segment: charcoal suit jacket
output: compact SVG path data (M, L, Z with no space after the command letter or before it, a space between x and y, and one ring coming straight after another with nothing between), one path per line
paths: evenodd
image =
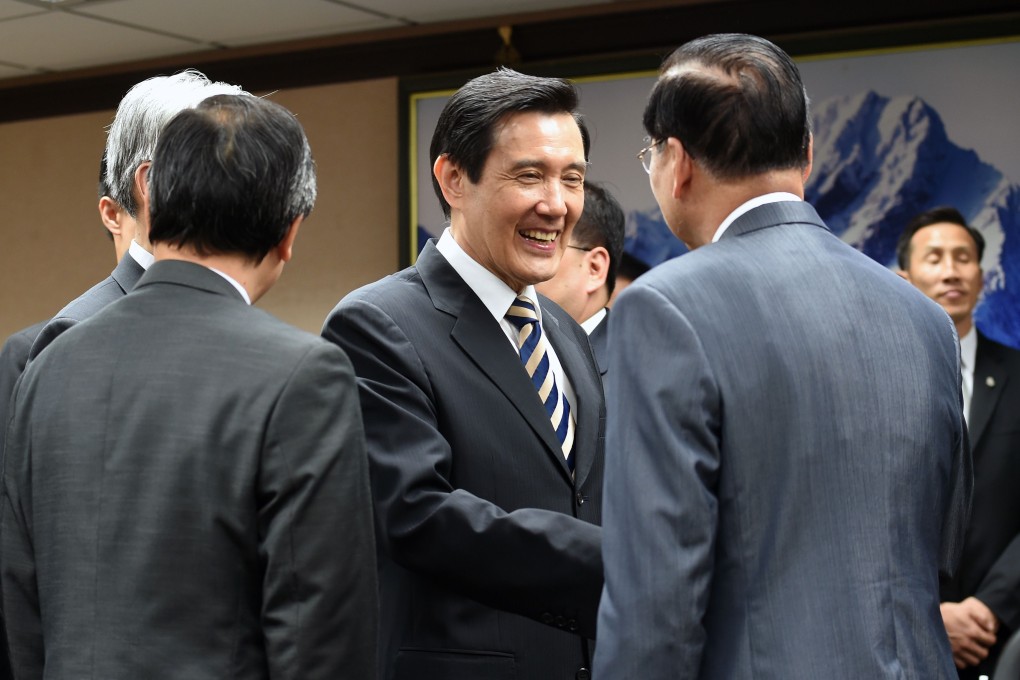
M107 305L121 298L133 289L141 277L145 270L129 253L125 253L118 264L108 277L82 294L59 311L41 330L34 341L28 358L33 359L59 335L79 322L93 315Z
M0 580L15 678L244 680L374 678L377 609L374 541L360 410L351 365L339 349L251 307L225 278L201 265L173 260L155 262L131 293L61 335L28 366L15 393L0 496Z
M549 419L513 345L476 295L430 241L412 267L349 294L329 315L322 333L348 352L357 374L369 450L379 553L381 612L380 675L388 680L572 679L590 672L589 656L602 580L600 516L602 487L604 406L599 377L583 330L553 303L542 297L543 332L554 348L576 394L575 474L572 479Z

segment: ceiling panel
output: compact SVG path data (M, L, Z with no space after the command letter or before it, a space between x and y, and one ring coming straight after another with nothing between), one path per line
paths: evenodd
M33 72L19 67L2 64L0 64L0 79L17 77L31 74Z
M611 4L609 0L0 0L0 80L27 75L111 65L211 50L399 27L408 24L421 24L585 6Z
M0 0L0 21L16 17L27 16L33 14L45 13L46 10L39 9L13 0Z
M50 12L45 14L0 23L0 61L53 70L84 67L188 52L203 48L195 43L62 12ZM17 30L7 30L15 26Z
M217 0L123 0L119 2L87 4L73 10L78 13L150 28L175 35L192 37L205 42L229 46L236 46L398 26L400 22L324 0L246 0L242 2Z
M395 16L403 17L419 23L428 23L461 19L516 14L561 8L605 4L611 0L491 0L487 2L480 2L476 0L442 0L425 2L421 0L361 0L366 4L379 11Z

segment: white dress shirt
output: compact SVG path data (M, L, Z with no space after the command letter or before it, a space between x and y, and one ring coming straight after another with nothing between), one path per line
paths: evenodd
M519 353L517 341L518 329L506 318L506 314L518 295L523 294L534 302L539 321L542 322L542 313L537 293L533 285L529 285L519 293L511 289L494 274L470 257L457 243L448 227L444 231L437 244L437 249L476 295L503 330L514 351ZM546 344L550 363L556 382L570 405L572 414L576 412L576 399L572 386L559 361L552 343L547 339Z
M973 392L974 373L976 360L977 340L975 327L972 325L969 331L960 339L962 388L964 416L968 423Z

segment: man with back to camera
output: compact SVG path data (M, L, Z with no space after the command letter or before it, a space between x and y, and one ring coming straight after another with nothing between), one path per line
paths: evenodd
M956 675L938 608L938 568L953 569L962 545L971 481L954 329L942 310L890 271L834 237L802 196L812 160L807 98L797 68L784 51L758 36L728 34L703 37L679 48L665 61L643 116L650 143L640 154L668 227L693 251L657 267L626 288L614 306L611 328L604 537L606 583L600 609L594 676L608 680L780 678L786 680L945 679ZM927 422L924 429L903 431L906 422Z
M160 132L169 120L181 110L192 108L207 97L218 94L243 94L241 88L226 83L212 82L198 71L188 70L171 76L157 76L141 82L132 87L121 101L108 134L105 153L107 194L100 197L99 211L104 224L113 236L118 254L118 265L108 277L68 304L47 323L32 344L29 359L34 358L61 333L129 292L152 261L151 248L148 239L146 176Z
M613 196L602 186L586 180L584 187L585 202L582 214L575 227L556 274L553 278L536 285L536 289L560 305L586 332L599 365L600 374L605 376L608 368L606 361L608 329L608 310L606 306L614 291L617 269L623 252L625 217L623 209Z
M100 165L98 187L98 208L105 232L113 242L118 265L109 281L119 284L121 293L133 286L143 270L135 263L126 263L123 268L119 266L123 259L134 236L136 224L133 218L109 196L110 192L106 183L106 158L104 150ZM27 363L32 346L49 321L43 321L23 329L11 335L0 350L0 453L4 448L9 401L16 383ZM5 643L0 642L0 680L10 677ZM0 629L3 623L0 612ZM0 641L5 639L0 632Z
M270 101L247 96L217 95L169 122L155 151L148 181L154 262L131 293L63 334L29 365L16 391L0 501L0 577L15 677L134 679L361 679L374 677L377 612L376 581L367 462L353 369L340 349L249 306L274 284L291 255L298 228L315 203L315 172L305 134L291 113Z
M1004 643L1020 625L1020 477L1020 352L988 339L974 326L973 313L983 286L981 263L985 243L981 233L969 226L960 211L946 205L923 212L912 219L899 239L897 253L902 275L932 300L940 304L952 318L960 339L964 410L968 420L975 479L972 509L958 572L941 582L941 611L961 679L976 679L983 675L991 676Z
M104 150L100 165L98 188L98 208L105 232L113 243L118 266L114 273L120 281L115 281L112 274L110 280L120 285L122 294L132 287L143 270L135 264L127 264L123 269L119 266L134 237L136 222L125 210L110 197L106 179L106 158ZM43 321L23 329L11 335L0 350L0 425L0 452L3 452L9 400L15 385L27 363L32 345L49 321ZM0 663L0 675L4 671ZM4 650L0 648L0 656Z
M502 70L470 80L450 98L440 117L431 144L435 191L451 224L438 241L429 241L414 266L349 294L328 316L322 333L346 350L357 374L371 468L380 566L381 628L380 675L387 680L463 680L494 677L563 680L590 677L590 649L602 581L600 521L604 409L600 380L584 331L560 308L534 291L534 284L554 276L582 209L588 137L576 114L577 92L568 82Z

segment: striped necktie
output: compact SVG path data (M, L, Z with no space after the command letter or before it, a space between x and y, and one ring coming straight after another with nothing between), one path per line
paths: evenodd
M573 472L574 464L572 449L574 434L574 419L571 414L569 403L557 386L550 362L548 347L542 331L534 303L523 295L517 297L507 313L506 317L518 330L517 344L519 348L521 360L535 387L561 444L561 448L569 469Z

